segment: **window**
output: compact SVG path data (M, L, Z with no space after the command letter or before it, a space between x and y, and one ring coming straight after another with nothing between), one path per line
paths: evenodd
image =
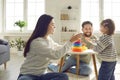
M6 29L4 29L8 32L9 31L15 31L19 30L19 27L15 27L14 24L15 22L19 20L23 20L27 21L27 28L25 28L26 31L31 30L33 30L36 24L37 20L41 14L45 13L45 0L6 0L5 3L5 23Z
M81 0L81 19L80 17L81 21L81 25L84 21L91 21L93 23L94 31L98 31L99 30L98 26L99 28L99 0Z
M19 20L23 20L23 0L6 0L6 14L5 18L6 16L6 21L5 25L6 27L6 31L13 30L18 30L19 28L14 26L14 23Z
M45 1L46 0L28 0L28 25L27 29L29 30L33 30L35 26L37 21L41 14L42 15L45 11L45 3L44 5Z
M119 11L120 7L120 0L104 0L104 6L103 4L104 8L104 19L108 18L112 18L110 19L114 20L116 28L116 31L120 31L120 9Z

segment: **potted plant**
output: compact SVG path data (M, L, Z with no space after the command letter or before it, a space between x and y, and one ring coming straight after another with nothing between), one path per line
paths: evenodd
M26 41L22 40L21 36L20 38L16 38L15 40L15 44L18 50L18 51L22 51L25 46L25 42Z
M23 50L25 46L26 42L20 37L18 38L17 38L14 40L9 41L10 47L12 49L18 48L17 49L17 54L20 56L24 55L23 54ZM15 53L16 53L16 52L15 51Z
M14 40L10 41L10 47L14 47L17 48L18 51L23 51L24 48L26 43L20 36L19 38L17 38Z
M22 28L26 26L26 22L24 21L18 20L20 21L16 21L14 24L14 25L19 27L20 28L20 32L22 32Z

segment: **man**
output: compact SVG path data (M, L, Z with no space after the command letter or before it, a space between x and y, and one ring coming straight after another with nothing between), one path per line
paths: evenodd
M92 23L90 21L86 21L82 23L82 32L83 32L80 38L81 40L82 45L84 45L89 49L90 49L92 44L87 41L88 40L85 40L89 38L93 40L97 38L93 35L92 34L93 30ZM88 76L92 71L89 65L91 60L91 55L87 54L85 55L80 55L80 75ZM61 71L64 72L68 71L72 73L76 74L76 68L72 66L76 66L76 59L75 55L72 55L67 58L69 59L67 59L62 67ZM58 67L53 65L49 65L48 68L54 71L57 71L58 69Z

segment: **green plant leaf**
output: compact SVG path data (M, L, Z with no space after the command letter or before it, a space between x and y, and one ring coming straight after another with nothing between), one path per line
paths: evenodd
M14 25L20 27L18 28L22 28L26 26L28 24L24 21L18 20L20 21L16 21L14 24Z

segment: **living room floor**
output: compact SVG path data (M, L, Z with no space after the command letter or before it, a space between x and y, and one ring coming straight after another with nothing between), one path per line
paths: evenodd
M16 53L11 53L11 58L9 62L7 64L7 68L5 71L4 66L5 65L0 65L0 80L17 80L17 75L18 77L20 67L24 60L24 58ZM97 80L95 79L94 70L93 73L89 76L85 77L87 76L79 76L74 74L68 73L67 73L69 77L69 80ZM120 56L116 67L115 74L116 80L120 80L120 67L119 69L120 65ZM99 66L98 64L97 66Z

